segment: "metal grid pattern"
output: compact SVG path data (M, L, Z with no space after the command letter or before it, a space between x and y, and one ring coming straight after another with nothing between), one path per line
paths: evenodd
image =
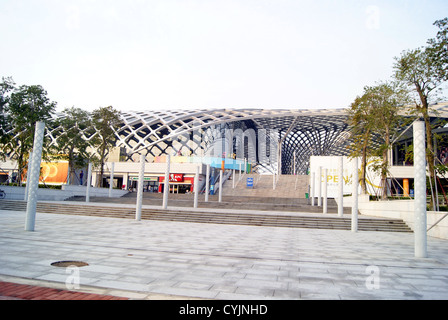
M236 153L238 157L249 157L258 168L260 172L280 172L284 174L306 174L309 164L310 156L347 155L350 138L346 109L328 109L308 110L294 109L290 110L262 109L203 109L199 110L177 110L126 112L121 112L122 124L115 134L117 138L116 147L121 148L126 156L126 160L138 162L140 154L144 154L148 162L158 155L205 155L210 147L225 139L230 140L224 134L224 128L232 130L240 129L245 130L253 130L257 139L264 139L271 145L281 146L281 151L274 157L272 147L269 163L257 156L256 150L250 150L245 142L247 137L235 135L227 144L233 150L226 150L231 153ZM448 103L432 105L433 119L448 118ZM53 144L57 144L57 133L61 128L46 128L46 138ZM90 140L97 133L93 130L86 129L84 135L85 140ZM268 137L260 135L261 129L268 130ZM242 146L243 152L234 151Z

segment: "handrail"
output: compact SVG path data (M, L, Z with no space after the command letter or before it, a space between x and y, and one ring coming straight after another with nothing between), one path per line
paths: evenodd
M430 230L440 222L446 217L448 216L448 213L446 213L445 215L436 222L429 228L428 227L427 232Z

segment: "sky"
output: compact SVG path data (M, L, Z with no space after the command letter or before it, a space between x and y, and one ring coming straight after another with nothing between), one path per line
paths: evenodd
M293 109L319 109L346 108L362 92L364 86L388 80L392 77L394 60L402 51L424 46L428 38L434 38L438 30L432 23L448 15L448 0L417 1L411 0L375 1L353 0L151 0L0 0L0 77L12 76L17 85L42 85L51 100L57 102L58 110L75 106L89 111L110 105L121 111L234 108Z

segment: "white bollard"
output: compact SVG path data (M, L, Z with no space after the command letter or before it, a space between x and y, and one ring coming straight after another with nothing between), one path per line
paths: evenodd
M276 176L274 171L273 176L273 190L275 190L276 182Z
M136 213L135 220L140 221L141 219L142 206L143 192L144 176L145 166L146 160L145 162L146 157L143 153L140 157L140 166L138 182L137 194Z
M111 167L110 176L110 180L109 185L110 183L109 190L109 198L113 197L112 196L113 190L114 171L115 164L116 163L112 162Z
M40 172L40 166L42 157L42 153L43 143L45 131L45 122L36 122L35 128L35 132L33 148L33 156L32 160L31 169L30 180L26 183L29 184L27 204L25 226L25 231L34 231L35 227L36 208L37 206L38 191Z
M322 205L322 182L321 184L322 176L322 167L320 166L318 167L317 184L317 194L318 198L317 205L320 206Z
M196 169L196 171L194 179L194 208L196 208L198 207L198 203L199 185L199 166L197 166Z
M328 211L328 202L327 189L328 181L327 183L328 175L328 169L325 168L324 171L324 176L323 193L323 212L325 215Z
M206 171L206 183L205 198L205 202L208 202L209 198L210 184L210 166L208 163Z
M311 176L311 205L314 206L315 187L315 173L313 172Z
M352 159L353 163L353 175L352 196L352 208L351 231L353 232L357 232L358 230L358 186L359 182L358 171L358 158L356 157Z
M223 178L223 172L224 171L220 170L219 188L219 202L222 202L222 194L223 180L222 182Z
M427 258L427 237L426 186L426 157L425 134L425 123L422 121L417 121L413 123L414 157L414 182L415 186L414 195L415 195L414 202L414 252L416 258Z
M90 189L91 185L92 171L92 163L89 162L88 167L88 175L87 179L86 196L86 202L90 202Z
M339 186L338 193L338 215L339 217L343 217L343 186L344 182L343 177L343 157L339 157L339 177L338 188Z
M167 209L168 205L168 200L169 186L169 182L170 164L170 155L167 155L166 160L166 168L165 175L164 188L163 199L163 203L162 205L163 209Z

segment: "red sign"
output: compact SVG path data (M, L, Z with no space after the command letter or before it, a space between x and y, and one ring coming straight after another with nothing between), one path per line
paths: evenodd
M169 181L172 182L183 182L184 180L184 175L182 174L170 174L169 177Z

